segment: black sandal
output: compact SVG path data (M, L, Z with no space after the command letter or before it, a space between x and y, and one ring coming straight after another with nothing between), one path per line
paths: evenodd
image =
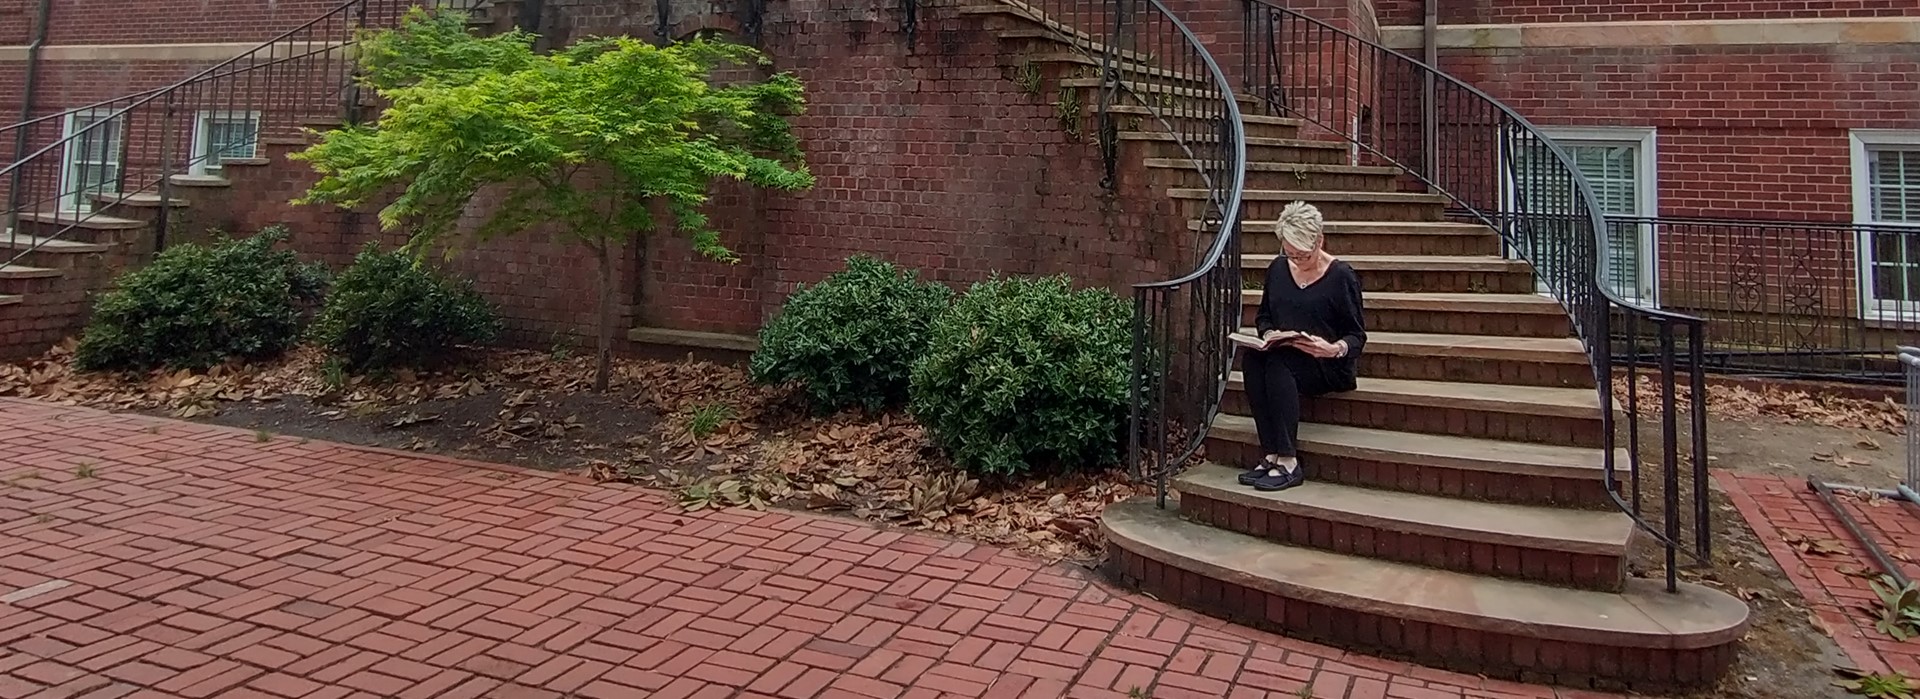
M1292 471L1288 471L1283 468L1272 469L1280 472L1276 474L1264 474L1254 480L1252 484L1256 490L1264 492L1272 492L1283 491L1300 485L1305 481L1303 471L1297 464Z

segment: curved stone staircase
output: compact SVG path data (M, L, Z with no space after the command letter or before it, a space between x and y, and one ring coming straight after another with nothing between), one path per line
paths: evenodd
M1727 594L1685 582L1672 594L1660 583L1627 575L1640 531L1603 490L1604 425L1592 367L1559 302L1536 293L1531 266L1502 256L1499 235L1485 226L1443 221L1447 196L1398 191L1399 169L1351 165L1346 142L1302 139L1300 120L1251 113L1264 106L1242 95L1248 148L1243 235L1244 322L1250 326L1267 265L1283 263L1268 223L1292 200L1313 202L1327 218L1327 248L1360 271L1369 335L1357 391L1305 400L1301 435L1308 485L1280 493L1261 493L1236 484L1237 470L1261 457L1238 373L1234 373L1203 452L1210 459L1173 479L1174 501L1161 510L1149 498L1117 504L1103 515L1111 574L1161 599L1284 634L1471 673L1564 685L1652 690L1710 683L1730 666L1749 617L1746 604ZM1165 196L1183 206L1190 234L1208 235L1202 178L1174 137L1145 117L1121 128L1122 159L1138 159ZM1216 96L1206 81L1121 61L1122 84L1142 101ZM1003 15L1024 26L1001 36L1098 50L1098 44L1018 3L1000 2L970 11ZM1082 89L1087 105L1097 98L1098 78L1061 79L1060 89Z

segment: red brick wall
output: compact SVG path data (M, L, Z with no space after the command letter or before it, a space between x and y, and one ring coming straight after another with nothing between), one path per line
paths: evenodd
M1704 0L1691 2L1680 0L1441 0L1439 20L1442 24L1486 24L1554 22L1649 21L1832 17L1880 17L1911 16L1920 11L1910 0ZM1379 21L1383 25L1417 25L1423 22L1423 0L1377 0Z

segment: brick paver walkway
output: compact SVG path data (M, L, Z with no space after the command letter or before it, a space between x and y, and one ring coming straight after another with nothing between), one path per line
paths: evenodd
M1795 479L1717 471L1712 474L1837 643L1857 667L1874 672L1898 671L1910 677L1920 677L1920 644L1900 642L1876 630L1861 606L1880 606L1867 579L1842 570L1880 572L1870 555L1803 479ZM1910 578L1920 580L1920 567L1912 563L1920 554L1920 508L1888 500L1869 505L1855 498L1841 497L1836 499L1884 551L1910 560L1894 560ZM1830 541L1839 543L1845 554L1815 554L1787 542L1790 536L1810 542ZM1864 483L1868 487L1888 487L1892 484Z
M1548 697L1554 691L1381 661L1231 626L1107 588L1079 569L1043 565L993 548L795 513L678 512L643 488L593 485L565 476L0 398L0 699L31 696L342 697L867 697L1112 697L1117 696L1291 698L1401 699Z

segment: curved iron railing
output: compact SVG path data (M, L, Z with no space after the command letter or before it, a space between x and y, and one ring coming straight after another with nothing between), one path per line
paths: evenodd
M0 270L20 262L24 257L79 230L105 221L112 207L146 196L159 212L154 221L156 245L164 245L177 177L218 174L224 161L255 159L273 139L299 139L304 128L354 121L364 107L349 52L360 30L394 25L423 0L350 0L249 50L170 85L33 118L0 129L21 142L41 145L0 170L6 191L5 227L0 232L7 253L0 253ZM487 0L430 0L426 3L445 10L472 11Z
M1703 320L1647 306L1619 288L1627 242L1612 234L1594 189L1572 158L1530 122L1487 94L1433 67L1326 22L1262 0L1245 0L1243 83L1274 112L1304 119L1324 132L1307 137L1335 137L1353 143L1356 162L1396 166L1408 174L1402 185L1443 194L1453 200L1448 215L1497 230L1509 254L1530 263L1541 289L1563 304L1594 369L1605 428L1605 486L1615 503L1664 548L1667 588L1676 589L1679 554L1706 563L1711 555L1706 458L1704 402L1685 398L1704 395ZM1643 463L1643 430L1657 430L1656 464ZM1643 400L1642 370L1651 370L1652 416ZM1624 400L1616 400L1614 366L1624 366ZM1657 468L1658 483L1647 484L1647 466ZM1659 502L1650 505L1645 490L1656 488Z
M1225 336L1237 328L1240 314L1240 222L1245 175L1246 145L1240 111L1229 77L1191 29L1160 0L999 0L1096 63L1097 79L1080 79L1100 91L1094 111L1109 186L1115 185L1119 135L1153 121L1198 176L1200 196L1189 200L1196 210L1178 220L1197 218L1207 222L1198 239L1177 241L1180 254L1159 260L1169 279L1134 285L1135 316L1127 458L1131 476L1156 483L1159 504L1165 506L1168 475L1198 451L1224 394L1235 353Z

